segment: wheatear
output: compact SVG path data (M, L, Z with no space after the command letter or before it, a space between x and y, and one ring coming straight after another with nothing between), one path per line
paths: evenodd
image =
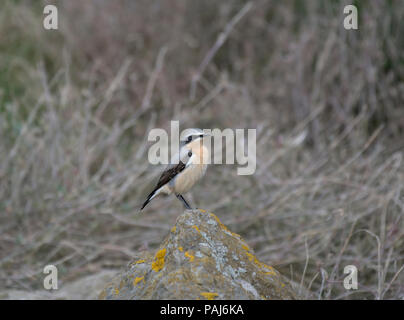
M209 134L204 133L201 129L187 129L181 139L181 145L179 153L173 157L171 164L167 167L160 177L156 187L154 189L148 196L146 200L143 204L140 210L141 210L155 197L161 193L169 194L174 193L178 199L182 202L186 209L192 209L188 202L184 199L183 194L189 191L198 180L205 174L210 155L209 156L209 151L203 143L203 138Z

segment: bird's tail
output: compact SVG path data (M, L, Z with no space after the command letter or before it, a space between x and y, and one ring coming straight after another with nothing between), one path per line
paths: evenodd
M146 206L157 194L157 190L153 190L148 196L146 200L143 204L140 209L141 212Z

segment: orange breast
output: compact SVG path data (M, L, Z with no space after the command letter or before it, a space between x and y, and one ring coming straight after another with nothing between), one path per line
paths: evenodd
M190 165L182 172L175 178L173 191L180 194L188 192L200 178L204 175L206 171L209 158L209 152L207 148L198 140L186 146L192 151L194 157L193 164Z

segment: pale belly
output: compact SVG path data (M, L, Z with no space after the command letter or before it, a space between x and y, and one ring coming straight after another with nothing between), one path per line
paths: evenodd
M177 194L182 194L188 192L199 179L205 174L207 166L206 164L198 164L196 165L192 165L187 168L176 177L171 185L172 191Z

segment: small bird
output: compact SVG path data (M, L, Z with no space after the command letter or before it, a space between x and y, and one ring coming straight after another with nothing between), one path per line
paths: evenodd
M164 171L160 177L156 186L148 196L146 200L143 204L140 210L143 210L146 205L160 193L170 194L174 193L176 196L183 204L186 209L191 210L191 207L182 195L187 192L188 192L199 179L205 175L209 158L210 157L208 148L203 143L203 138L210 135L199 129L194 128L183 131L185 132L181 139L180 152L174 156L171 163Z

